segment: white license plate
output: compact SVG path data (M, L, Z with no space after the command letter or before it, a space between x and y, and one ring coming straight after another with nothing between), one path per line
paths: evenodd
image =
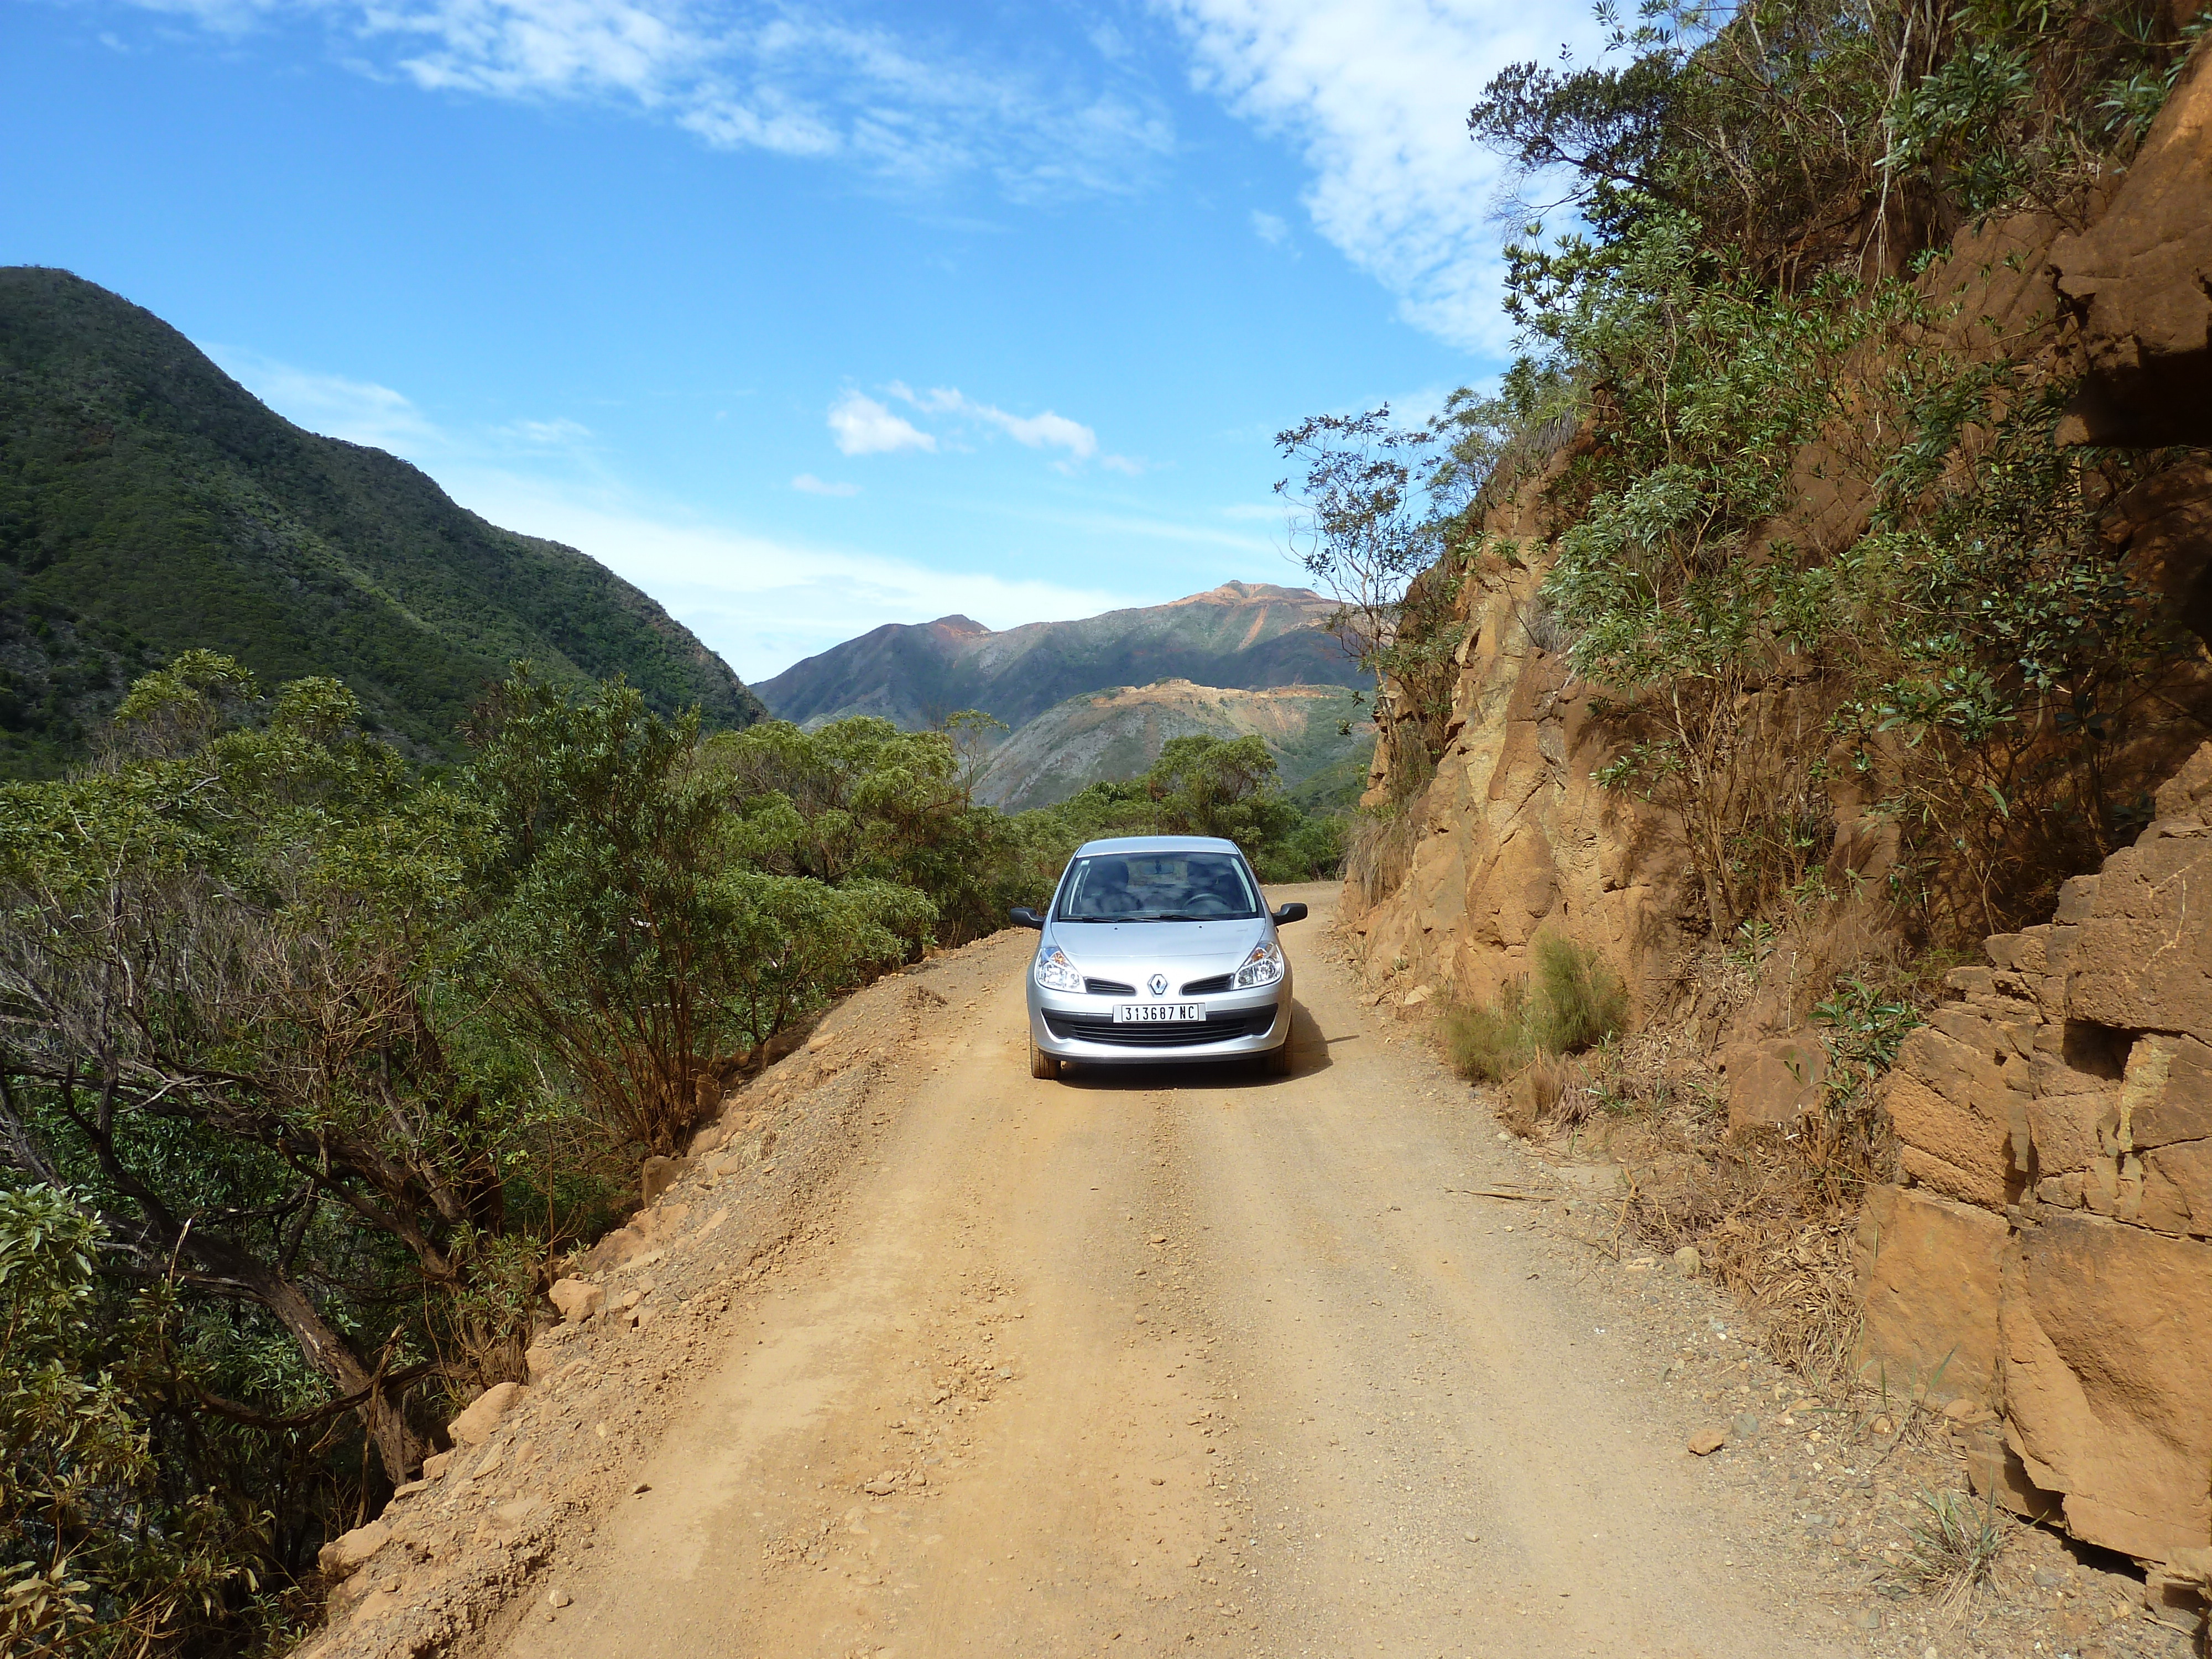
M1121 1024L1203 1022L1206 1006L1201 1003L1124 1003L1115 1006L1115 1023Z

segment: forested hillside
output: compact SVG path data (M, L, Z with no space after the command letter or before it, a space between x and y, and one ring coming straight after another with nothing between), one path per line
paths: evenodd
M567 684L623 674L663 714L696 705L710 727L745 726L763 711L729 669L653 601L575 549L498 529L455 505L424 473L383 452L309 434L274 415L159 318L63 270L20 267L0 271L0 775L49 775L78 756L134 676L191 647L223 651L270 681L334 674L360 699L367 719L422 756L457 754L461 721L484 690L522 659Z

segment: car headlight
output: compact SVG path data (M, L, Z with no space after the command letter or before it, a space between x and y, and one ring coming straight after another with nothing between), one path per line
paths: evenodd
M1264 941L1255 948L1237 972L1234 982L1237 989L1250 988L1273 983L1280 978L1283 969L1283 958L1278 945L1272 941Z
M1081 992L1085 989L1082 975L1058 945L1046 945L1040 950L1033 970L1036 983L1047 988L1067 992Z

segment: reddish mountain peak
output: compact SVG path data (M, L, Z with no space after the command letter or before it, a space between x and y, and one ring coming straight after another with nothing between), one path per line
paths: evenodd
M988 635L994 631L965 615L956 613L935 619L926 626L969 637Z
M1214 588L1169 602L1162 609L1187 605L1224 603L1239 604L1268 600L1285 600L1300 604L1319 605L1328 602L1314 590L1232 580L1223 583Z

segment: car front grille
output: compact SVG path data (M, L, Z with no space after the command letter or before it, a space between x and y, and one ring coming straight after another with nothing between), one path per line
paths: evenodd
M1115 1024L1109 1016L1071 1014L1047 1010L1043 1017L1048 1030L1055 1038L1131 1047L1158 1048L1192 1047L1265 1034L1275 1021L1275 1011L1273 1007L1212 1015L1202 1022L1164 1024Z
M1085 991L1092 995L1109 995L1133 996L1136 994L1133 985L1111 980L1085 977Z
M1233 975L1224 974L1186 982L1181 988L1181 994L1185 996L1202 995L1226 991L1231 988Z

